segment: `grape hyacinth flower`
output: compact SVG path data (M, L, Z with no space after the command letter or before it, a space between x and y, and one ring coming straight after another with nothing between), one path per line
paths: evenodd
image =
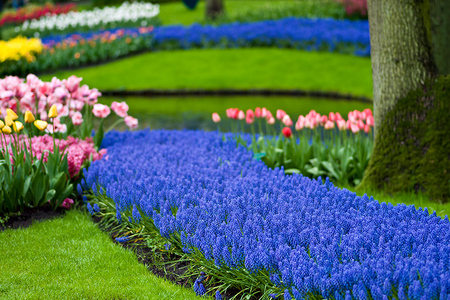
M90 203L87 203L87 207L88 211L91 215L95 215L93 214L95 213L93 208L92 207Z

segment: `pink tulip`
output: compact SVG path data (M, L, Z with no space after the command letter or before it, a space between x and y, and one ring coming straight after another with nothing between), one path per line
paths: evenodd
M241 110L239 110L238 113L237 117L240 121L241 120L245 119L245 113Z
M329 118L325 115L324 115L320 117L320 124L323 125L327 123L328 119Z
M270 126L271 125L275 124L275 118L271 117L268 119L267 118L267 122Z
M229 118L233 118L234 113L233 115L234 109L232 108L228 108L230 109L226 109L226 116Z
M279 108L276 112L276 117L278 120L282 120L286 114L286 112L280 109Z
M258 118L262 117L262 112L260 107L256 107L255 110L255 117Z
M305 118L304 123L304 128L311 128L311 124L309 119L307 118ZM313 128L314 128L313 124L312 127Z
M33 74L28 74L26 78L27 84L31 89L36 89L40 85L41 81L37 76Z
M95 105L93 104L97 103L98 99L102 94L95 88L93 90L92 88L90 95L88 96L87 103L90 105Z
M353 111L350 111L348 114L348 121L350 121L354 123L356 123L357 119Z
M327 121L324 126L325 129L328 130L333 129L335 126L334 122L330 121Z
M66 87L68 91L72 93L76 91L79 87L79 85L82 80L82 78L79 78L74 75L72 75L64 82Z
M354 133L358 133L360 129L361 128L357 127L359 126L353 123L351 123L350 127L352 132Z
M72 123L77 126L77 125L81 125L83 121L82 116L83 115L79 112L75 112L74 114L73 112L72 119Z
M374 119L372 115L369 115L366 119L366 124L370 126L374 126Z
M363 121L362 120L358 120L357 125L361 131L362 130L363 130L365 125Z
M95 104L92 111L94 115L95 116L99 118L106 118L110 113L111 112L109 107L107 105L99 104Z
M138 127L138 121L137 119L130 116L126 116L124 119L125 123L130 129L134 129Z
M293 123L289 115L285 115L282 120L282 122L285 126L289 127L293 125Z
M350 130L351 129L351 125L354 124L352 121L348 120L346 122L346 128Z
M119 116L123 118L127 116L127 114L129 107L125 102L117 103L119 102L114 101L111 105L111 109Z
M221 120L220 115L219 117L218 113L214 112L212 115L212 119L214 123L219 123Z
M266 118L267 116L267 110L264 106L261 111L261 117Z
M63 87L59 87L57 88L56 88L53 94L56 96L59 101L64 100L69 96L69 95L68 91L64 88Z
M14 92L10 91L3 91L1 92L0 93L0 100L3 101L8 101L12 99L15 95Z
M361 112L357 110L354 110L353 112L354 116L357 120L360 119L361 119Z
M56 104L58 115L58 116L63 117L64 117L69 115L69 111L68 107L61 104L62 103L58 103Z
M302 130L304 127L304 119L302 120L299 119L295 124L295 129L298 131Z
M365 133L369 133L371 129L371 128L367 123L364 127L364 131Z
M333 122L336 121L336 114L335 116L334 112L330 112L329 115L329 120Z
M340 119L336 121L337 126L339 129L340 130L346 130L346 122L342 119Z
M373 116L372 110L368 108L364 109L363 111L366 115L367 116Z
M335 115L336 120L343 120L343 119L340 113L338 112L336 112Z
M251 124L253 123L255 119L255 115L253 111L250 109L249 108L246 112L246 122L247 124Z
M266 116L265 117L267 120L273 117L272 113L268 110L266 112Z

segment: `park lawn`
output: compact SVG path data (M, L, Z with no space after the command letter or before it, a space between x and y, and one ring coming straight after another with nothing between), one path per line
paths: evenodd
M195 10L190 10L180 1L176 2L172 2L160 4L160 12L159 17L164 25L172 25L176 24L189 25L195 23L200 23L204 20L205 6L205 1L200 1ZM274 0L225 0L224 5L226 12L231 13L241 10L256 8L269 4L273 4ZM277 3L283 4L284 3L291 3L298 0L277 0Z
M372 97L372 75L370 58L365 58L341 54L325 52L309 52L290 49L264 48L250 48L248 49L214 49L202 50L198 49L186 51L182 50L145 53L97 66L58 72L41 76L42 80L49 81L54 76L62 79L74 75L83 77L83 84L103 90L123 89L128 90L151 89L245 89L260 88L283 89L299 89L313 91L331 91L361 96Z
M63 218L59 218L34 224L29 228L17 230L7 230L0 233L0 299L7 299L172 299L199 299L193 291L173 284L155 276L148 271L145 266L138 262L133 252L113 243L108 235L100 230L90 219L88 215L79 211L74 210L68 212Z

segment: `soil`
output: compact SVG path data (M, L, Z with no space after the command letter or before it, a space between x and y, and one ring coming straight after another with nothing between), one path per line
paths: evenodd
M34 222L39 221L47 220L63 216L66 210L62 208L58 208L57 210L52 210L51 207L45 206L34 208L26 208L23 212L11 215L7 218L6 222L0 224L0 231L4 231L6 229L11 229L26 228L32 225ZM0 214L0 219L5 219L5 216Z

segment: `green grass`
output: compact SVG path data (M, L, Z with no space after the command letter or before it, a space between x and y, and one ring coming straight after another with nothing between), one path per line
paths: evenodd
M107 234L101 231L90 219L87 215L78 211L69 211L65 217L34 224L30 228L18 230L6 230L0 234L0 299L7 299L184 299L199 299L192 291L173 284L155 276L148 271L145 266L139 263L133 253L113 243Z
M165 3L160 5L160 13L159 17L164 25L178 24L187 25L194 23L201 23L204 19L205 5L205 1L200 1L195 10L190 10L180 1L176 2ZM274 0L225 0L224 4L226 12L231 13L238 12L236 11L261 7L267 4L273 4ZM294 0L286 1L276 1L279 3L292 3Z
M308 52L289 49L263 48L235 49L222 50L218 49L179 51L170 51L147 53L119 60L103 65L74 70L57 72L53 74L41 76L42 80L50 80L54 76L62 79L74 74L83 77L83 83L100 90L123 89L131 90L151 88L168 89L191 88L215 89L224 88L236 88L240 89L263 88L295 89L333 91L361 96L372 97L372 75L370 58L365 58L326 52Z

